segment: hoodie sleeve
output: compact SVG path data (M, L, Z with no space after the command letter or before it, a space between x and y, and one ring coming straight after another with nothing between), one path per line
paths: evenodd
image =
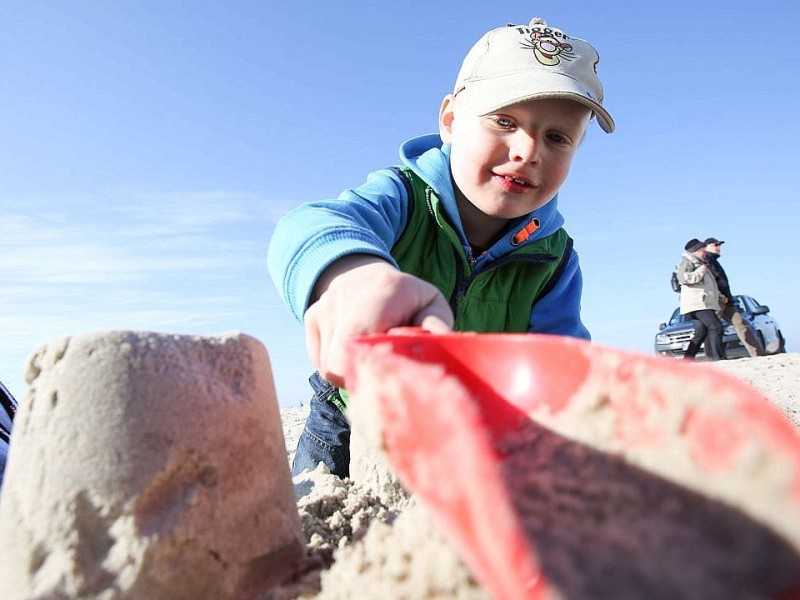
M577 253L573 251L561 276L551 291L533 305L529 327L529 332L569 336L589 340L591 339L590 333L581 321L580 314L580 305L583 282Z
M405 186L395 173L388 169L371 173L363 185L343 192L335 199L312 202L293 209L278 221L270 240L267 258L269 273L279 293L296 320L301 322L314 286L319 276L331 263L345 255L358 253L378 256L395 265L390 249L406 225L408 198Z

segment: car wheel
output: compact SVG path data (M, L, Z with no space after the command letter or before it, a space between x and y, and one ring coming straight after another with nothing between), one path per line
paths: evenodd
M778 331L778 335L779 345L778 353L785 353L786 351L785 343L785 339L780 331Z

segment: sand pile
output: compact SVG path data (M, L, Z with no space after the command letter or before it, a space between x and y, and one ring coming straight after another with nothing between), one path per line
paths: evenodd
M7 551L13 548L14 560L0 560L0 598L7 600L35 598L140 598L144 599L255 598L284 578L302 554L299 522L286 457L268 357L263 346L253 338L238 334L209 338L129 332L106 332L59 340L40 349L31 359L27 379L31 386L16 419L0 507L0 536Z
M396 599L489 599L415 497L410 497L382 462L368 416L354 424L352 478L342 481L323 468L291 479L288 470L308 409L278 410L267 353L257 340L238 334L209 338L129 332L107 332L57 341L39 350L30 361L29 390L17 419L0 507L0 539L15 551L15 561L0 561L0 598L93 598L290 600L297 598L325 600L376 597ZM549 577L566 598L619 598L634 589L648 590L648 597L690 597L698 590L707 597L758 597L758 580L769 580L776 590L800 576L798 554L770 530L716 501L703 498L606 454L594 453L551 430L534 426L513 439L502 477L521 491L513 497ZM760 388L790 419L800 415L800 354L722 362L718 366ZM621 555L637 566L620 574ZM666 574L683 587L658 586ZM643 585L642 564L653 568Z
M739 597L764 598L767 587L778 591L799 580L800 564L796 550L779 534L716 499L706 498L608 455L595 452L542 428L532 427L514 441L522 451L510 453L505 475L510 485L522 490L514 498L524 501L518 508L544 562L543 567L566 598L624 598L632 589L647 590L646 597L663 598L692 597L722 598ZM307 587L290 597L341 598L364 597L363 589L380 589L383 597L397 599L488 597L445 541L434 531L424 510L416 504L393 514L369 485L338 481L337 494L326 493L324 485L313 486L329 477L323 470L305 476L303 485L295 478L301 509L315 516L302 519L308 540L310 532L305 523L321 520L359 522L358 534L332 536L333 566L323 565L318 573L306 573ZM761 390L791 420L800 426L800 355L790 354L714 364ZM290 461L307 413L307 408L282 410L287 449ZM308 545L309 552L324 542L318 539ZM374 506L385 506L387 512L374 511Z
M395 501L386 502L371 486L352 479L342 480L331 474L323 464L316 471L305 473L294 478L301 524L307 543L307 555L297 569L298 577L290 584L273 590L267 598L271 600L285 600L297 598L314 598L318 600L332 600L374 597L390 598L488 600L489 596L475 581L454 550L429 520L425 512L413 499L392 495Z

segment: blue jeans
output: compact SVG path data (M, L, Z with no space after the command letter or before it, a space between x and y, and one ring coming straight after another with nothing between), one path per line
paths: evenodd
M339 392L316 372L308 379L314 391L310 404L310 412L299 440L292 466L292 477L306 470L314 470L319 462L324 462L331 472L341 478L349 477L350 449L350 425L344 415L331 400L331 396Z

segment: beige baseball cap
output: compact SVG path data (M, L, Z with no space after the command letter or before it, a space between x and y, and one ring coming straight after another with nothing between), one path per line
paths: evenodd
M616 128L613 119L603 105L603 87L595 69L600 60L597 50L584 40L569 36L559 29L549 26L542 18L535 18L527 25L509 25L489 31L473 46L465 58L456 80L454 94L466 93L468 103L478 115L490 114L510 105L535 99L558 98L572 99L592 109L601 128L610 134Z

